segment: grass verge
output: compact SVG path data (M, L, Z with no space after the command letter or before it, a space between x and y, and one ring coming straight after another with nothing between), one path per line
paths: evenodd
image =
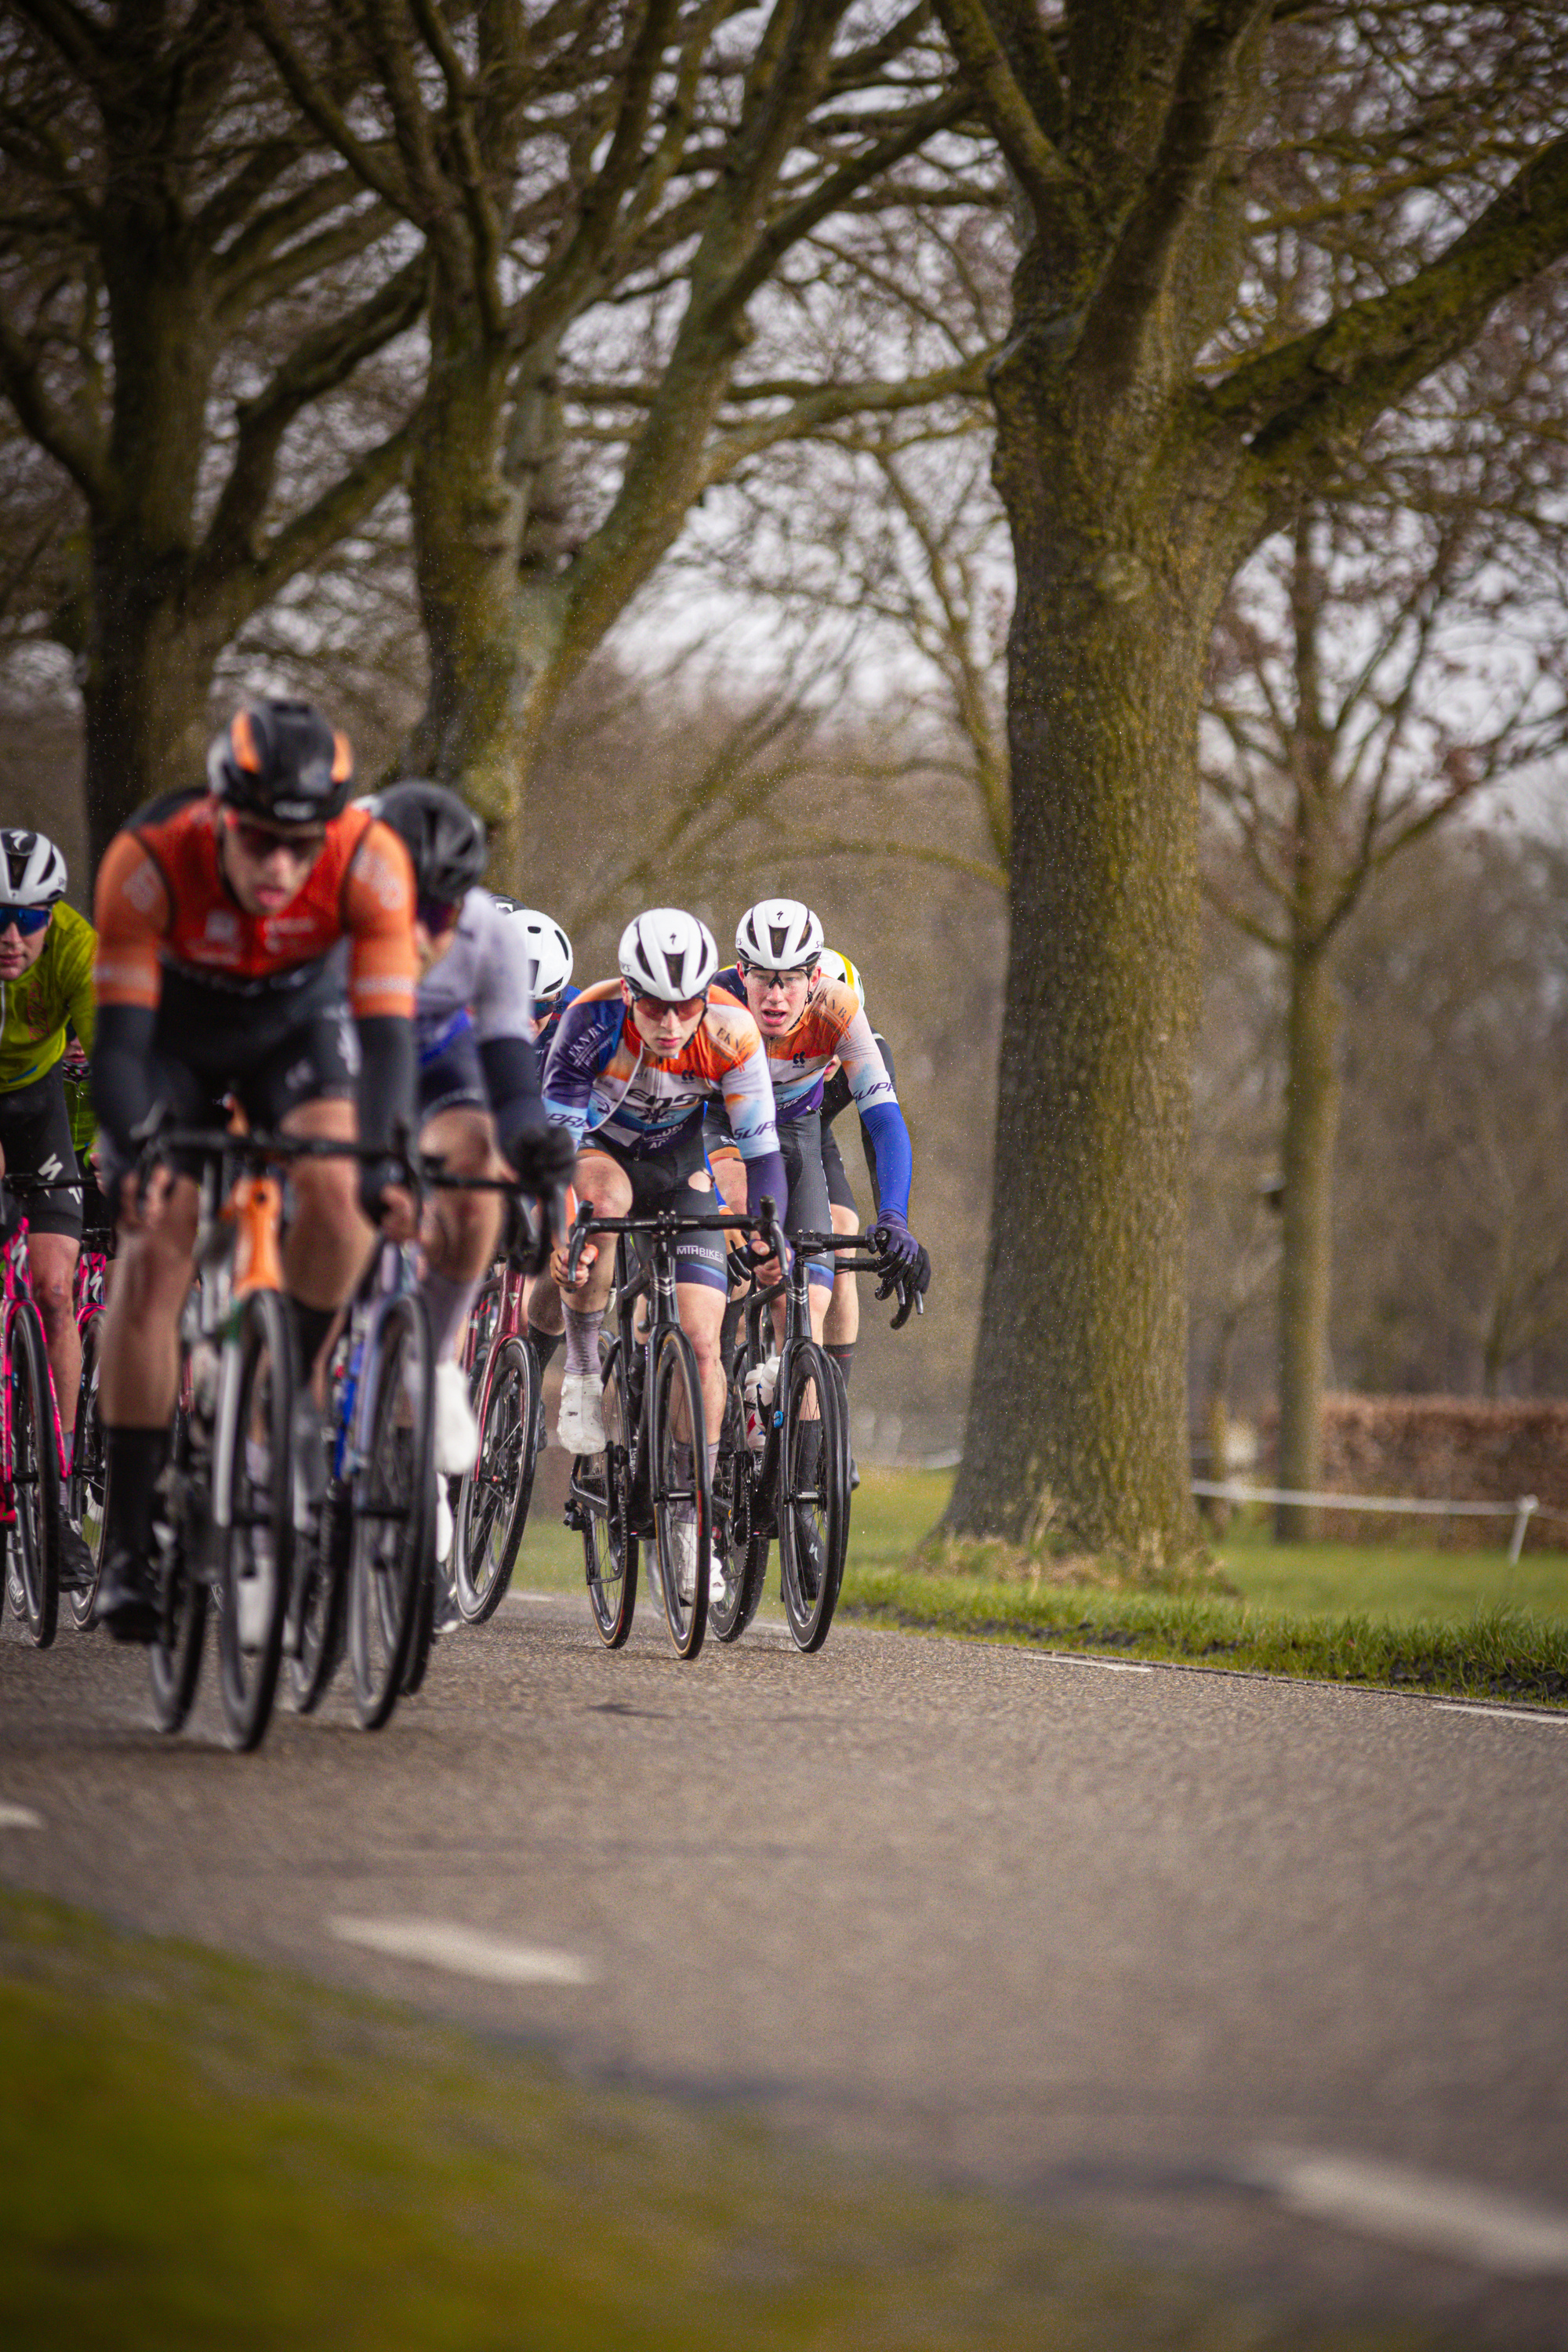
M1140 2271L994 2200L916 2189L780 2141L756 2126L639 2095L583 2088L541 2060L433 2025L405 2011L170 1942L123 1937L65 1906L0 1893L0 2336L10 2352L176 2352L330 2345L335 2352L520 2352L520 2347L931 2347L1050 2346L1054 2352L1279 2352L1329 2341L1315 2329L1226 2304L1210 2289ZM1414 2344L1412 2334L1334 2330L1335 2347Z
M953 1574L850 1568L838 1609L841 1617L907 1629L1088 1653L1098 1653L1387 1687L1414 1687L1451 1696L1553 1706L1568 1705L1568 1628L1503 1609L1481 1612L1463 1624L1385 1622L1364 1613L1303 1618L1254 1611L1242 1601L1047 1583L1037 1590Z

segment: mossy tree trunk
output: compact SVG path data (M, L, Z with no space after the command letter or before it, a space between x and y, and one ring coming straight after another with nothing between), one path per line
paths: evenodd
M1226 581L1260 540L1290 520L1389 404L1475 336L1496 301L1568 249L1568 140L1546 142L1474 224L1385 295L1354 303L1303 333L1280 328L1235 360L1217 355L1215 339L1228 322L1245 349L1258 331L1235 320L1247 259L1241 171L1269 93L1271 0L1066 0L1060 37L1011 0L936 0L941 22L1013 172L1026 241L1014 282L1013 335L994 373L999 480L1018 565L1008 685L1013 824L1010 954L1002 1040L993 1219L966 1444L947 1520L954 1534L1028 1540L1048 1523L1075 1542L1141 1552L1178 1550L1191 1540L1185 1406L1187 1128L1196 982L1196 719L1212 626Z
M1280 1488L1307 1492L1320 1490L1322 1473L1322 1423L1331 1290L1333 1171L1341 1095L1338 1056L1341 1003L1325 948L1308 943L1290 960L1283 1157L1283 1224L1279 1320L1279 1422L1278 1482ZM1275 1513L1276 1535L1282 1541L1306 1539L1315 1531L1315 1515L1310 1506L1279 1504Z

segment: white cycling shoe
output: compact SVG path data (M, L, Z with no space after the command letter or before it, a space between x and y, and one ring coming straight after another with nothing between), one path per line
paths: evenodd
M695 1598L697 1549L695 1520L677 1521L670 1532L677 1572L677 1592L682 1603L690 1603ZM723 1602L727 1590L724 1570L717 1546L711 1546L710 1558L709 1602Z
M437 1561L444 1564L449 1559L455 1535L455 1519L445 1479L437 1477L436 1496L435 1549Z
M473 1468L479 1453L479 1429L469 1401L468 1378L455 1360L447 1359L436 1365L434 1386L434 1461L437 1473L442 1476L462 1476Z
M589 1455L603 1450L606 1443L602 1404L602 1386L597 1375L568 1372L563 1379L557 1424L557 1437L563 1449L575 1455Z

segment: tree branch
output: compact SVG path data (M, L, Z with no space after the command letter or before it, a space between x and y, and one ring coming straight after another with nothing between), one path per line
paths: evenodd
M1042 217L1052 217L1066 195L1077 209L1080 193L1077 181L1034 108L994 26L984 0L935 0L937 12L961 68L1024 192ZM1056 77L1055 110L1058 127L1066 110L1061 107L1059 77Z
M69 423L50 398L43 383L37 358L11 326L4 308L0 306L0 387L10 400L26 431L69 474L90 502L100 511L112 503L113 487L108 468L107 453L100 441Z

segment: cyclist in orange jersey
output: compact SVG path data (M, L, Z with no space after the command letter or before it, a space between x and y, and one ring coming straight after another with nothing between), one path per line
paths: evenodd
M353 768L348 741L306 703L273 700L247 704L211 747L207 787L168 796L144 808L110 844L97 880L97 1029L92 1068L106 1186L121 1219L119 1257L103 1341L100 1404L108 1448L107 1547L95 1617L119 1639L150 1641L156 1629L152 1522L178 1380L178 1320L190 1279L199 1194L189 1171L160 1175L140 1199L133 1168L141 1138L162 1112L199 1127L222 1125L224 1097L235 1097L253 1126L366 1144L386 1155L375 1160L301 1160L290 1173L293 1209L283 1255L302 1373L309 1375L371 1246L366 1217L397 1236L412 1231L411 1203L396 1183L392 1144L414 1114L415 894L408 856L399 838L366 810L346 806ZM294 1461L310 1494L325 1475L320 1418L304 1379Z

